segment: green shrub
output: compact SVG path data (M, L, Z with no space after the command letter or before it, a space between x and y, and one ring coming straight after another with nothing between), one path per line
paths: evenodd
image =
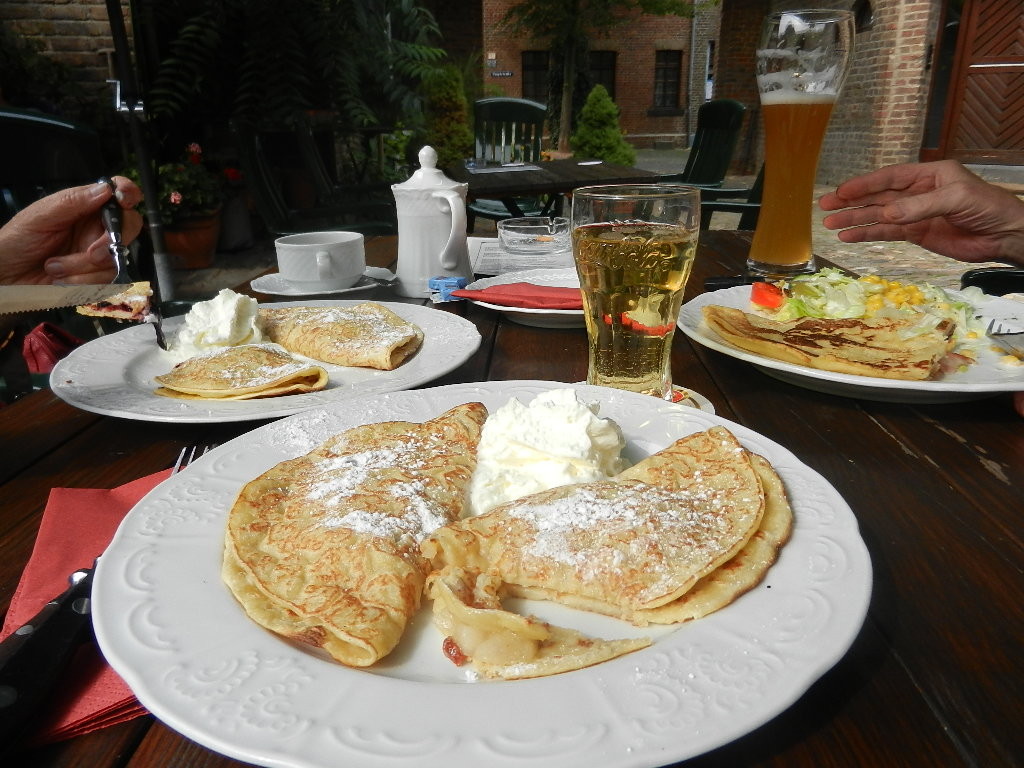
M470 127L469 112L461 70L453 65L447 65L439 68L423 81L425 128L422 143L432 146L438 154L438 167L447 168L459 165L468 157L473 155L474 137ZM413 154L418 153L421 145L408 147Z
M570 137L570 146L576 155L622 165L633 165L636 158L635 150L624 140L619 124L619 111L603 85L596 85L590 92L578 118L576 132Z

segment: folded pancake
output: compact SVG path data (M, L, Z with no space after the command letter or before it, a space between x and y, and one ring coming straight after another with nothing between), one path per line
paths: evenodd
M324 368L293 356L280 346L269 344L258 344L217 349L190 358L178 364L169 373L154 377L161 386L155 390L156 394L174 398L191 399L244 400L305 393L324 389L328 382L328 373Z
M392 422L360 426L334 436L309 454L281 463L245 485L228 514L222 577L250 617L257 623L291 640L321 648L343 664L361 667L371 665L395 648L411 616L418 610L429 565L417 549L422 537L461 516L475 461L475 451L486 410L480 402L459 406L426 423Z
M906 380L927 380L939 372L941 361L952 348L954 324L945 320L932 329L922 330L912 321L889 317L862 319L839 319L805 318L781 322L733 308L714 305L702 307L704 322L721 337L736 347L774 359L818 369L847 374Z
M678 600L703 578L741 551L760 524L764 508L764 493L750 456L726 429L716 428L683 439L610 481L562 486L501 505L487 513L443 527L422 542L422 551L437 569L450 565L495 572L513 596L552 600L578 608L619 617L637 624L676 620L669 615L650 611Z
M265 336L291 352L332 364L388 370L395 369L421 346L424 336L420 327L406 321L388 308L373 302L366 302L353 306L259 308L259 324Z
M150 300L153 294L152 288L148 280L125 285L124 290L101 301L76 307L76 312L82 315L101 318L107 318L140 322L145 321L151 314Z
M793 515L782 481L767 460L757 454L751 454L751 459L763 487L765 498L765 508L760 525L737 554L697 582L691 590L672 602L662 606L636 612L649 623L662 624L677 623L703 617L728 605L762 581L766 573L776 560L780 549L788 540L792 529Z
M442 648L446 656L459 666L468 662L485 678L522 679L556 674L590 666L651 645L648 638L609 640L592 638L570 629L554 626L535 617L516 614L503 609L499 595L501 583L497 576L453 567L431 573L427 581L427 594L433 601L434 623L445 636Z

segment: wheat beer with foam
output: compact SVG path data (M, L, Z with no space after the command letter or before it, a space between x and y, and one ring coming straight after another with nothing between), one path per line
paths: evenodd
M759 263L787 267L800 267L813 260L811 214L819 153L835 100L835 96L776 91L762 96L762 110L765 132L765 170L762 206L750 253L750 259Z
M747 264L748 272L753 279L775 280L815 270L811 233L811 219L818 160L829 119L850 67L854 30L853 15L847 11L813 9L775 12L766 17L756 55L758 84L764 127L764 185L760 212Z

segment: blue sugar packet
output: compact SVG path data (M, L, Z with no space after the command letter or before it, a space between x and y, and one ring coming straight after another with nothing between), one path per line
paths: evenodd
M458 298L451 295L453 291L465 288L468 283L468 279L463 277L447 276L439 276L428 279L428 288L432 293L431 298L434 303L458 300Z

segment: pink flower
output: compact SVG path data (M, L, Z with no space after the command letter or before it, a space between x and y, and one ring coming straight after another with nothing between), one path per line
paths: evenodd
M172 191L169 196L169 200L171 204L175 205L179 205L182 201L183 197L180 192L176 191Z
M193 142L186 146L186 152L190 155L202 155L202 150L201 146L197 143Z

